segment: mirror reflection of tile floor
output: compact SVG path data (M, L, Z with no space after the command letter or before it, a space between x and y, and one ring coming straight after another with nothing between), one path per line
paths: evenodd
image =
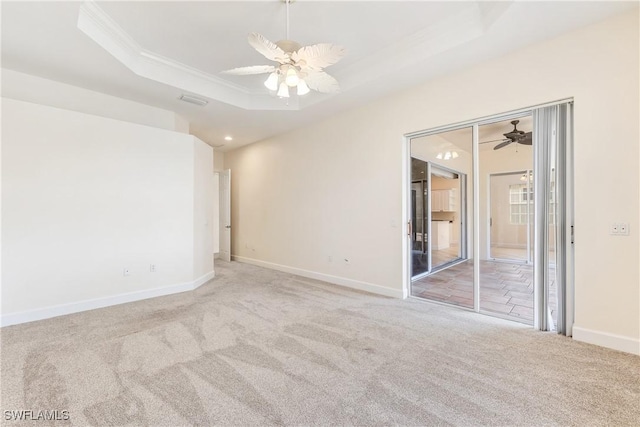
M432 263L435 269L442 265L459 259L459 252L458 245L453 245L446 249L432 251ZM418 275L427 271L427 253L414 249L412 252L412 275Z
M480 261L480 307L482 312L528 324L533 324L533 267L529 265L491 261ZM468 260L412 282L411 291L412 296L466 307L473 308L473 260ZM554 277L554 268L550 273L552 277L550 291L550 304L554 321L556 321L556 289Z

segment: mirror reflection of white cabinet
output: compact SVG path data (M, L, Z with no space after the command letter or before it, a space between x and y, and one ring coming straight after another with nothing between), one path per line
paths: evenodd
M431 227L432 239L431 246L432 250L439 250L446 249L450 247L450 225L448 221L436 221L431 221Z
M455 189L450 189L448 190L432 190L431 195L431 211L434 212L443 211L448 212L452 212L456 210L455 205Z

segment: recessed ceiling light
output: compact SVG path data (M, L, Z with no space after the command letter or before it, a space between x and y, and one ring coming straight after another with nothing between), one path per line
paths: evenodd
M195 96L184 94L182 94L178 99L183 101L186 102L201 106L204 106L208 104L208 101L204 99Z
M225 135L224 140L228 141L232 141L234 139L230 136L226 136Z

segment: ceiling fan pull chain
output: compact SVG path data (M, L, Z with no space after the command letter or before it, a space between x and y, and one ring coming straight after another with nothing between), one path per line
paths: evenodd
M290 33L289 20L289 8L290 0L285 0L286 6L286 39L289 40L290 40L289 31Z

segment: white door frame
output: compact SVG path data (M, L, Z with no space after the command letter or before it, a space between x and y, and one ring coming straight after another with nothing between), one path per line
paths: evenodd
M220 259L229 262L231 261L231 172L230 168L220 172L220 179L219 183L220 187L220 222Z
M472 128L472 174L474 178L473 183L473 211L472 215L473 223L474 291L474 311L479 312L479 272L480 268L479 257L480 252L479 177L475 176L479 170L479 149L478 132L479 126L496 122L515 119L532 114L534 109L563 104L573 104L573 98L568 98L521 109L437 127L405 134L403 138L402 152L403 156L402 178L402 207L403 223L407 224L406 230L402 230L403 264L402 274L403 280L403 294L405 298L411 295L411 199L409 191L411 184L411 140L416 138L464 128ZM566 298L567 298L568 335L570 335L573 311L573 246L564 261L568 271L566 272L567 280ZM573 197L572 174L574 166L572 153L573 141L569 137L566 161L569 183L567 192ZM573 245L573 215L572 200L570 197L567 209L567 237ZM568 121L569 131L572 131L570 119ZM569 114L573 113L571 108Z

